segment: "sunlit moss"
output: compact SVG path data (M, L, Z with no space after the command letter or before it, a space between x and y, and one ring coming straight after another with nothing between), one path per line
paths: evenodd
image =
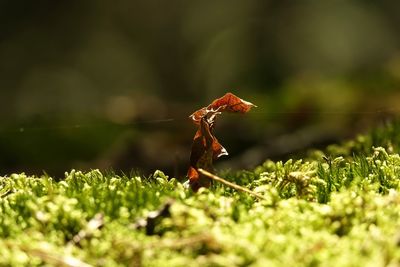
M265 199L259 200L248 194L217 184L210 188L194 193L177 180L157 170L151 177L130 176L103 173L98 170L84 172L73 170L65 174L65 180L56 181L49 177L32 177L22 173L0 178L0 265L17 266L66 265L67 261L85 263L97 266L316 266L371 266L398 265L400 261L399 243L400 215L400 157L394 149L400 140L391 140L392 147L378 146L354 154L340 155L324 153L324 159L291 160L284 162L267 161L254 170L220 174L225 178L260 194ZM94 218L103 218L95 229L90 228ZM372 138L367 136L362 140L357 140L351 145L354 152L355 144ZM82 236L77 243L77 235Z

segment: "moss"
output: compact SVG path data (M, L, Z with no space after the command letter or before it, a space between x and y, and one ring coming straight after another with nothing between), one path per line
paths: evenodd
M193 193L177 180L157 171L150 177L118 175L113 173L105 174L96 169L85 173L73 170L65 174L65 180L57 181L48 176L36 177L18 174L0 178L0 266L18 266L65 265L72 262L100 266L338 266L375 266L398 265L400 261L399 235L400 223L400 166L398 126L388 126L363 137L340 146L334 154L331 147L319 153L323 158L308 158L296 161L278 162L267 161L252 171L226 172L221 175L264 196L266 200L257 200L251 196L217 184L210 188ZM151 223L152 231L146 231L146 223ZM101 222L93 223L96 218L103 218Z

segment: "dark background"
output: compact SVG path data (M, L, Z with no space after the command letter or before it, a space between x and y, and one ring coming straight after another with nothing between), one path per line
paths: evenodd
M191 143L195 128L187 118L192 112L229 91L259 106L247 115L224 115L218 121L217 136L230 153L217 168L249 168L263 162L266 158L281 159L309 147L320 147L354 135L399 114L400 86L400 1L238 1L234 0L168 1L62 1L44 0L34 1L0 0L0 174L19 172L39 174L45 172L60 177L71 168L88 169L140 170L146 174L158 169L166 170L169 175L185 176Z

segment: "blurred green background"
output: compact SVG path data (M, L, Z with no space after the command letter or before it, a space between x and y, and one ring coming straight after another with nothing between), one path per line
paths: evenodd
M155 169L162 169L175 176L183 176L186 172L191 143L195 128L187 118L192 112L229 91L255 104L259 107L246 116L228 114L218 121L217 136L231 154L220 162L219 168L249 168L269 158L280 159L309 147L320 147L353 135L399 114L400 92L400 2L391 0L373 1L241 1L234 0L148 1L49 1L0 0L0 174L25 171L29 174L46 172L58 176L72 168L86 169L97 168L127 171L134 169L149 173Z

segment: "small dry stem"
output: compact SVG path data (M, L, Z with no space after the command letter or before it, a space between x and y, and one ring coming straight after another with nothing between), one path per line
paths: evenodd
M219 182L225 185L240 191L250 194L260 199L265 200L267 199L265 197L246 188L233 183L228 181L209 172L203 169L199 168L198 171L199 172L207 177L211 179Z

